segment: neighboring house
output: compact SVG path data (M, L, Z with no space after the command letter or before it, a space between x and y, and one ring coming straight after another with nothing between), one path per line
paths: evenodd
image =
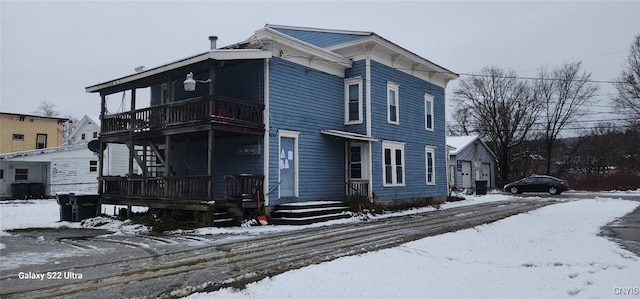
M469 136L447 137L447 145L454 148L450 152L450 165L449 167L450 181L453 188L458 190L475 187L475 181L487 181L487 188L495 188L495 184L496 156L490 149L482 139L475 135Z
M0 154L0 198L37 198L54 196L57 192L80 191L98 193L98 154L88 149L88 144L90 140L76 140L73 145L62 146ZM128 164L126 146L124 150L116 146L107 148L104 152L105 164L104 174L125 174L128 169ZM75 130L70 134L70 139L73 143L74 137L99 131L99 127L95 128L95 123L86 116L75 126Z
M100 126L89 117L90 116L85 115L77 124L74 124L74 129L70 135L69 138L71 144L87 143L98 138L98 135L100 131Z
M86 88L86 92L99 93L102 99L100 142L104 145L127 144L130 171L133 164L141 166L141 175L108 176L103 173L100 178L101 202L190 210L206 210L205 205L215 201L215 205L237 203L253 189L258 191L260 200L270 208L283 203L325 200L343 200L356 193L378 201L390 202L428 198L443 200L447 195L445 124L445 88L448 82L457 78L456 74L391 42L372 32L367 32L266 25L245 41L218 49L212 36L210 51ZM131 111L107 115L106 108L107 95L123 92L130 101ZM151 103L137 103L135 95L137 90L151 87Z
M66 145L65 132L69 131L70 124L69 119L63 118L0 112L0 154L5 153L55 147Z

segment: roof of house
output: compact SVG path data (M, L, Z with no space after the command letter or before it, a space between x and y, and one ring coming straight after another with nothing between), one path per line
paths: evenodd
M392 64L398 63L400 57L404 57L405 63L410 66L407 70L413 73L423 73L428 74L428 78L439 77L444 83L457 78L457 74L397 45L382 37L372 32L339 30L266 24L263 28L259 29L248 39L238 43L212 50L157 67L148 69L134 74L84 88L88 92L97 92L114 93L133 87L147 87L145 86L137 86L139 82L166 72L179 70L185 67L210 60L231 60L264 59L274 56L280 57L283 53L272 53L272 48L264 47L270 43L277 43L309 54L315 60L320 63L328 63L343 70L350 67L352 63L351 57L346 57L341 54L348 49L357 49L361 52L364 51L362 44L368 44L373 49L384 49L389 57L393 57Z
M467 136L446 136L446 144L456 149L450 151L450 155L456 155L467 147L471 144L477 140L487 149L492 156L496 157L495 155L482 139L477 135L471 135Z
M73 145L55 147L23 151L13 152L0 154L0 160L9 160L13 158L30 156L45 155L53 153L69 151L88 150L87 144L77 144Z
M4 112L0 112L0 115L6 115L23 116L37 118L50 119L66 121L69 121L69 118L58 117L48 116L36 115L30 114L12 113Z

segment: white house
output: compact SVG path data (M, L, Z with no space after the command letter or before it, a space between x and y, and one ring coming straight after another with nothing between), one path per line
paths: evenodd
M88 149L88 144L99 131L98 125L86 115L79 123L69 137L71 145L50 148L0 154L0 198L33 198L50 197L59 192L69 191L98 192L98 154ZM119 175L127 173L128 167L128 149L123 145L110 146L104 151L105 163L105 173L110 173L114 175Z
M449 147L456 148L449 151L449 157L450 161L449 168L449 178L451 186L456 189L460 189L471 188L475 186L475 181L487 181L487 188L494 188L495 184L496 156L481 138L475 134L471 136L457 136L455 137L447 136L446 142Z

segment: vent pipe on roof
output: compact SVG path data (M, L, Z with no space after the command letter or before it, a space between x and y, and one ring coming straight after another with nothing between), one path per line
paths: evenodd
M209 36L210 44L210 49L213 50L217 49L216 42L218 38L217 36Z

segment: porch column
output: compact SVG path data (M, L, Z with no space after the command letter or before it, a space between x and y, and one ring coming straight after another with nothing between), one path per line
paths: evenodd
M209 178L208 183L208 195L209 199L213 199L214 195L213 185L214 179L214 141L215 133L212 127L209 128L208 135L208 174Z

